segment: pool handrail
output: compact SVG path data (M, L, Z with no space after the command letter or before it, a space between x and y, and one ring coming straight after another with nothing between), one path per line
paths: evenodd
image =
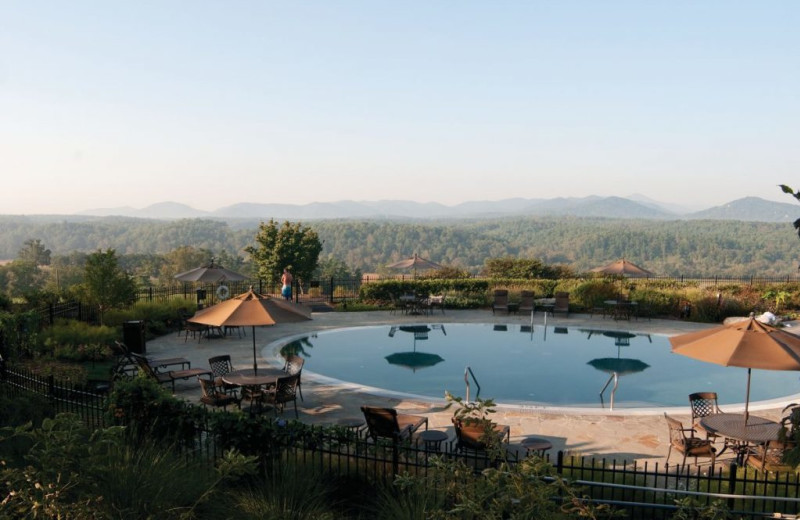
M465 366L464 378L466 387L466 391L465 396L466 403L470 403L470 390L469 375L471 375L476 387L477 387L476 399L479 397L481 388L470 366Z

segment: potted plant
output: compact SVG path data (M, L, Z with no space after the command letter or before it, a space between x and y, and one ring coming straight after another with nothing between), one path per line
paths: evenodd
M444 397L448 402L445 409L455 406L452 419L456 434L459 449L466 449L478 451L498 449L509 434L509 426L499 425L491 420L490 415L496 412L494 408L495 404L492 399L477 399L471 402L466 402L461 398L446 392Z

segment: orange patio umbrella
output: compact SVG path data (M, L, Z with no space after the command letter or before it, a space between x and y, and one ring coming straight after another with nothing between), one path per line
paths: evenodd
M443 266L421 257L415 253L412 257L390 264L387 267L391 269L413 269L414 277L415 279L417 270L430 270L441 269Z
M257 364L255 330L255 326L267 326L281 323L307 321L311 319L311 311L303 305L272 298L268 296L255 293L251 287L247 292L197 312L188 322L217 327L232 326L251 326L253 339L253 368L257 372Z
M619 275L627 277L646 277L653 276L653 273L623 258L622 258L604 266L592 269L591 272L595 272L610 275Z
M752 314L749 318L706 330L689 333L671 337L672 352L695 359L720 365L747 368L747 381L745 411L745 424L749 414L751 369L782 370L791 370L800 371L800 337L779 328L758 322Z

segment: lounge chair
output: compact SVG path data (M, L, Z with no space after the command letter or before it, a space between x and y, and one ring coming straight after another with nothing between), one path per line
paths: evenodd
M569 314L569 292L557 292L555 295L555 302L554 306L552 310L553 315L558 312L563 312L567 317Z
M363 406L360 408L364 414L367 425L369 435L376 441L380 438L385 438L390 439L394 442L406 440L410 440L413 434L424 424L427 431L428 427L428 418L424 416L398 413L394 408Z
M144 374L162 384L171 383L172 391L175 392L175 381L179 379L187 380L193 377L207 376L210 380L213 376L213 372L210 370L197 368L180 370L173 370L165 372L159 372L151 366L145 357L131 352L131 357L134 359L141 370Z
M198 377L198 380L201 386L202 394L200 401L205 407L209 405L216 407L222 407L224 411L228 405L236 404L240 408L240 401L235 394L230 394L220 391L220 387L215 384L214 381Z
M138 362L133 358L132 353L123 342L115 341L111 346L111 350L117 357L117 365L113 370L114 376L122 376L126 378L133 377L138 371ZM151 368L157 371L160 369L172 366L179 366L183 369L191 368L191 363L188 359L180 357L168 358L156 358L144 356Z
M294 406L295 417L299 418L296 402L297 391L300 374L296 374L279 377L276 385L269 388L263 398L263 404L272 405L276 415L283 412L285 406L288 402L292 402Z
M501 310L509 313L509 303L508 290L500 289L494 291L494 300L492 304L492 310L494 315L496 311Z
M453 417L452 420L455 430L457 443L456 448L461 451L481 452L486 450L493 441L499 444L508 444L510 437L510 427L507 425L503 425L491 422L479 421L462 421ZM496 436L493 440L490 436L492 435Z
M303 401L301 379L301 375L305 360L302 356L296 355L290 355L286 360L284 368L284 371L288 374L292 375L297 374L298 378L297 384L297 388L302 402Z
M700 419L713 414L723 413L718 406L718 397L716 392L697 392L689 395L689 400L691 411L693 428L706 432L706 438L715 441L719 436L704 429L700 423Z
M521 293L521 300L519 304L518 311L520 313L524 313L529 314L535 311L535 295L533 291L523 290Z
M711 440L703 439L693 436L696 431L694 428L684 428L681 422L671 417L665 413L664 416L667 422L669 429L669 439L670 443L666 459L668 463L673 447L684 456L681 465L685 465L687 456L691 456L695 458L695 464L696 466L698 457L710 457L712 467L715 463L716 449L712 445Z

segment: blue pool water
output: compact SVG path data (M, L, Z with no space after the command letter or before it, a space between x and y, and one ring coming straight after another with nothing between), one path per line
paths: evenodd
M464 368L470 366L481 387L480 397L493 399L499 404L518 404L608 408L612 381L601 400L600 392L615 370L618 375L618 388L615 395L614 409L650 406L686 406L690 392L717 391L721 405L745 401L746 369L713 365L671 353L667 336L588 328L543 326L449 323L394 326L387 325L338 329L291 338L274 346L274 355L293 351L306 358L304 370L340 380L393 391L442 398L446 390L457 396L465 395ZM782 397L800 392L798 372L752 370L751 402ZM471 397L475 398L476 386L472 384Z

